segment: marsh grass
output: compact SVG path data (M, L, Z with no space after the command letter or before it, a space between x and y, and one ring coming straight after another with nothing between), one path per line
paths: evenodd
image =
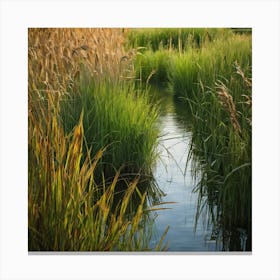
M126 52L123 47L123 32L119 29L68 29L30 28L28 34L28 198L28 251L144 251L165 249L163 242L166 232L155 248L150 248L150 212L147 201L147 191L139 188L141 178L140 174L153 160L153 148L156 131L151 128L156 115L156 110L148 106L143 95L128 84L133 75L132 57L135 51ZM127 166L133 166L134 174L123 178L120 173ZM120 196L115 195L119 191L120 181L122 187Z
M151 176L151 171L153 164L157 157L155 149L158 137L158 132L155 126L158 114L157 109L149 103L147 93L142 90L138 91L135 87L133 83L118 83L109 81L105 82L92 80L88 81L81 79L78 84L79 90L65 97L61 102L61 117L66 131L71 131L77 122L82 111L84 112L83 124L85 128L85 133L86 145L91 148L91 154L93 155L100 149L107 147L98 167L102 174L107 178L113 178L116 171L122 167L122 173L127 174L136 174L140 173L144 176Z
M228 233L228 237L222 237L229 239L230 250L241 250L240 246L240 242L231 245L230 235L237 229L245 229L248 235L248 240L246 250L251 250L251 201L252 197L251 172L252 165L251 152L251 130L251 103L247 101L251 99L251 87L246 83L248 76L243 78L236 72L232 74L229 80L224 82L219 81L214 88L210 88L202 92L203 94L192 103L193 115L193 129L192 148L191 152L199 164L193 168L201 170L201 179L197 186L197 190L199 194L198 213L202 212L203 206L208 213L208 217L216 227Z
M252 40L250 32L237 32L230 30L213 30L213 41L206 37L206 30L196 29L193 34L188 29L183 37L183 30L159 30L142 29L129 36L133 46L147 47L136 65L145 81L152 72L155 79L161 77L161 83L167 82L169 89L177 99L186 104L186 110L191 112L193 134L191 148L188 159L195 158L196 165L192 167L194 176L199 175L200 181L195 189L199 195L197 215L197 219L204 213L217 234L222 238L225 245L224 250L241 250L240 242L234 237L241 228L247 232L247 239L246 250L251 250L251 199L252 189L251 175L252 161L251 157L252 111L252 84L251 80L252 54ZM179 38L176 45L173 35ZM159 63L159 58L166 64ZM156 76L157 71L162 75ZM148 80L152 83L152 77Z
M139 47L146 47L152 51L156 51L163 48L166 49L175 49L180 52L188 49L195 48L199 48L208 43L214 41L219 38L224 39L232 35L232 30L224 28L135 28L128 31L126 35L128 39L128 47L136 48Z
M136 192L139 178L136 178L128 184L121 199L113 207L113 201L119 173L116 173L110 185L96 185L95 180L95 173L98 162L102 157L104 150L99 150L93 158L88 153L82 163L84 134L83 123L83 114L71 133L65 134L58 116L59 108L53 105L53 98L50 94L48 101L48 106L41 106L39 102L35 105L36 111L46 117L38 120L35 114L31 114L29 120L29 170L28 177L29 187L28 191L29 245L29 251L99 251L122 250L132 251L143 250L151 250L147 236L147 230L144 226L148 210L145 205L146 193L142 194L138 191L138 205L135 212L129 212L129 206L132 195ZM160 245L157 249L163 249Z
M143 53L138 53L138 54L135 60L135 66L137 80L138 78L143 85L148 84L154 85L160 87L166 87L168 82L168 70L170 63L170 51L162 49L155 52L148 50Z
M251 36L243 35L235 35L228 38L229 39L218 40L199 49L193 49L181 54L173 55L169 75L169 85L176 96L184 96L191 99L196 98L203 86L205 88L210 87L214 87L217 80L230 79L232 74L236 61L244 71L249 71L251 63Z
M167 248L162 244L168 228L155 248L149 247L151 218L149 206L156 202L160 205L159 195L155 195L153 203L147 203L148 192L158 192L157 188L151 189L146 182L151 176L151 168L156 157L157 131L154 125L158 114L156 107L150 105L147 90L149 84L167 85L176 97L187 105L185 109L190 111L193 125L193 134L190 157L196 157L197 166L193 166L194 174L199 173L201 178L196 188L199 195L197 217L204 211L227 245L232 250L240 250L240 245L233 243L233 232L237 229L245 229L248 235L247 250L251 249L251 134L252 128L251 35L224 29L122 29L44 28L30 28L28 34L28 225L30 251L115 251L160 250ZM146 86L135 86L139 81ZM144 187L140 187L144 174Z

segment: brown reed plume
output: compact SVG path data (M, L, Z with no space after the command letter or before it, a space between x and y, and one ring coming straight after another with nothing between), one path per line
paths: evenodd
M124 33L122 29L112 28L30 28L28 31L28 51L29 91L33 91L36 89L38 94L44 94L44 89L52 90L55 93L61 93L74 86L74 81L79 78L81 70L85 69L88 74L96 78L108 77L118 79L122 76L127 76L125 72L131 64L131 59L134 54L133 50L127 54L124 48ZM124 57L128 58L126 60L122 59ZM40 88L40 92L38 92L37 88Z
M232 124L235 132L239 135L241 134L241 129L239 123L237 119L237 113L234 101L232 96L228 91L227 87L220 81L219 81L215 83L217 91L217 92L220 102L226 111L229 113L231 121Z
M242 77L243 81L244 81L246 86L250 88L252 87L252 83L251 79L250 79L246 77L243 71L239 65L237 61L235 61L234 64L235 70L236 68L236 73Z

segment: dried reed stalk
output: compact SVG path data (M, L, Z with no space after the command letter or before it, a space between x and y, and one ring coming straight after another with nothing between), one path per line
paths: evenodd
M235 104L231 95L228 91L227 87L220 81L217 84L216 82L217 93L221 103L225 110L229 113L231 121L232 124L235 132L239 135L241 134L241 129L239 123L237 119L237 113L236 109Z
M237 62L236 60L234 63L235 70L236 68L236 73L241 76L247 87L251 88L252 84L251 80L245 76L245 75L241 68Z
M54 92L64 92L68 89L74 86L74 81L80 76L81 68L85 68L89 75L98 79L103 77L118 78L127 74L125 73L131 64L131 59L135 52L126 53L124 46L124 32L122 29L102 28L30 28L28 32L28 51L29 89L32 90L40 88L40 94L44 94L44 89L52 90ZM125 60L121 59L124 57L128 58Z

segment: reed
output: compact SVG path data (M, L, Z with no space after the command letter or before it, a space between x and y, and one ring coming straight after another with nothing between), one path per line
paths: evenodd
M138 179L133 180L127 187L122 198L118 200L117 206L113 204L116 185L118 181L119 173L114 176L113 182L109 185L99 185L95 184L96 169L104 151L100 149L93 158L88 153L82 163L84 134L83 121L83 114L71 133L65 134L63 127L59 119L59 108L55 99L50 93L47 107L40 102L35 103L29 116L29 165L28 180L29 184L28 195L28 218L29 240L29 251L99 251L122 250L130 251L145 250L153 250L149 246L146 229L143 225L147 216L148 209L145 203L146 197L145 193L140 197L136 212L130 212L129 205L132 195L136 192ZM38 119L37 114L47 117ZM100 188L105 189L100 194ZM163 249L162 245L157 249Z
M66 131L71 131L77 122L82 111L84 115L83 123L85 128L85 144L90 148L93 156L100 148L107 147L101 160L98 168L99 174L103 174L108 179L113 177L116 171L122 167L122 174L136 174L141 173L142 176L151 176L151 171L154 162L157 157L155 146L156 147L158 140L158 131L155 125L158 115L157 108L149 103L147 92L136 89L133 83L118 83L109 81L105 82L100 82L80 80L78 93L70 94L61 101L61 115Z
M215 87L216 80L229 79L231 76L235 62L237 62L244 71L249 71L251 63L251 37L244 35L235 35L223 40L217 40L206 47L203 47L198 50L193 49L181 54L173 56L170 69L169 80L170 87L176 96L183 96L189 98L195 97L201 89L201 82L204 87Z
M224 39L232 35L232 31L230 29L214 28L137 28L131 29L126 33L128 40L128 47L136 48L139 47L146 47L152 51L156 51L162 48L167 49L175 49L180 52L192 48L199 48L208 43L214 41L219 38Z
M119 29L52 29L30 28L28 34L28 189L28 246L30 251L97 251L124 250L128 251L147 250L163 250L164 233L158 245L154 248L149 248L150 228L145 225L150 218L147 200L146 190L140 189L138 182L140 169L145 169L152 159L153 149L156 131L152 130L153 122L156 117L156 110L148 106L144 94L134 89L129 81L133 72L132 58L135 51L126 52L123 47L123 32ZM121 176L119 167L123 164L127 166L133 165L136 175L122 180L122 195L116 195ZM137 154L140 159L139 165L134 166ZM136 200L136 206L132 207L132 202ZM108 174L106 168L112 168ZM127 155L123 162L122 155ZM105 178L110 173L111 178Z
M145 92L135 88L132 84L135 77L133 65L135 50L125 51L123 46L124 42L124 30L118 29L60 29L29 29L29 91L34 92L43 98L46 91L51 91L58 96L62 105L61 116L66 131L70 132L79 120L80 113L84 110L85 143L91 148L93 154L103 147L110 145L99 166L111 178L123 163L125 165L124 172L137 173L141 170L147 174L155 157L154 148L156 144L157 134L154 124L157 117L157 111L148 104Z
M200 98L192 102L193 114L194 115L193 122L192 155L197 159L198 165L192 168L202 170L200 174L201 178L197 186L197 190L199 193L198 213L202 213L203 209L208 213L208 217L223 235L222 239L231 241L233 233L237 229L245 229L248 235L247 250L251 250L251 196L252 192L251 177L252 158L251 157L251 139L252 135L251 120L251 104L246 100L251 100L251 87L245 82L249 80L248 76L243 78L236 72L224 83L219 81L214 88L204 89L203 94ZM240 242L230 246L231 250L241 250Z
M170 58L172 54L168 50L162 49L155 52L148 50L144 52L137 55L134 63L135 67L136 77L143 85L148 84L155 85L159 87L166 87L168 82L168 69L170 65Z

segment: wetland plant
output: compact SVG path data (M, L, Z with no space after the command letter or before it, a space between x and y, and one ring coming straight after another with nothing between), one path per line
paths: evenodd
M83 145L84 140L83 113L78 122L70 133L65 133L59 117L59 109L57 100L49 93L47 107L40 102L33 102L34 106L30 108L29 120L28 171L28 244L29 251L136 251L162 250L165 248L163 243L164 235L155 248L150 248L148 231L145 225L149 211L146 205L146 193L142 193L138 190L137 185L139 178L130 181L119 200L114 204L115 190L120 174L116 173L111 183L96 184L95 176L98 164L103 155L104 150L100 150L92 157L89 150L85 155ZM136 208L132 213L129 205L134 192L138 197L138 203Z

